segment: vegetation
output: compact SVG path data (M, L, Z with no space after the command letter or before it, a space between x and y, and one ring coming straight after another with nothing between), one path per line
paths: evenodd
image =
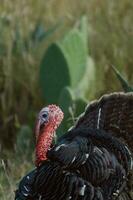
M4 200L13 199L16 184L23 175L33 167L34 155L34 146L33 131L36 114L41 107L50 103L55 103L60 105L65 114L65 119L62 125L58 131L58 135L71 126L77 117L84 109L88 101L100 96L106 92L119 91L123 88L126 92L132 91L133 77L133 60L132 56L133 48L133 39L132 41L133 29L132 23L133 17L133 2L130 0L113 1L105 0L75 0L71 1L67 0L51 0L47 1L35 0L24 1L14 0L14 4L10 0L1 1L0 14L0 152L1 156L0 161L0 197ZM112 65L117 67L112 69Z

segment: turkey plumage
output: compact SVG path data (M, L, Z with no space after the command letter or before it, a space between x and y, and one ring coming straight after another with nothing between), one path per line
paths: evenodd
M60 123L63 117L61 110L53 105L43 109L39 114L36 129L37 144L36 145L36 162L37 168L23 178L16 193L16 200L26 200L30 199L35 200L41 199L48 200L63 200L67 199L78 200L82 199L95 200L107 200L111 199L128 200L132 200L132 159L133 117L133 94L113 93L114 94L105 95L99 100L91 103L73 127L58 140L57 144L51 148L51 144L54 132L57 127Z

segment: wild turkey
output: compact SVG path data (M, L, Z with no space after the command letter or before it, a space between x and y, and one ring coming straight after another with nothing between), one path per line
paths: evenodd
M20 183L19 188L16 193L16 199L19 200L23 199L27 200L30 199L59 200L72 199L76 200L85 199L91 200L126 199L132 199L131 195L132 189L132 181L131 177L132 169L132 157L131 153L132 149L133 114L133 94L114 93L112 94L103 96L99 101L92 102L73 127L59 139L57 144L52 147L51 146L52 141L55 130L60 123L63 117L61 110L57 106L51 105L41 110L38 117L36 128L36 136L37 140L36 149L36 162L37 168L24 177ZM123 140L117 139L117 137Z

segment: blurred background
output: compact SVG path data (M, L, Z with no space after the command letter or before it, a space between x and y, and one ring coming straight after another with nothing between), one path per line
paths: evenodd
M34 124L37 113L42 106L52 103L58 104L63 110L65 114L65 118L61 126L57 132L59 135L66 131L83 111L88 102L95 99L106 93L125 90L126 91L132 91L133 77L133 0L69 0L25 0L21 1L17 0L12 1L6 0L1 0L0 5L0 198L4 200L13 199L16 186L22 176L34 167Z

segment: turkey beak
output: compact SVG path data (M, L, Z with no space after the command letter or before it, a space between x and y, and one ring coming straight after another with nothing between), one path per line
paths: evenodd
M41 123L41 122L40 118L38 121L37 119L36 127L35 128L36 140L37 141L39 136Z
M36 125L36 142L40 134L41 128L43 128L48 121L47 119L38 119Z

